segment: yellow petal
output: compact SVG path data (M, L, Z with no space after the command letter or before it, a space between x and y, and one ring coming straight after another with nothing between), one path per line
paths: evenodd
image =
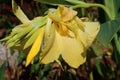
M55 28L53 26L51 19L48 19L47 25L45 27L44 42L42 43L44 44L42 50L41 49L42 53L41 55L43 56L44 55L50 50L53 45L55 38Z
M83 45L85 50L90 46L98 33L100 28L100 26L99 22L85 22L81 23L84 24L84 27L80 28L81 27L78 27L82 25L77 25L76 22L79 23L76 21L72 20L70 23L69 22L67 27L76 35L76 38L80 43L81 44Z
M57 15L55 14L57 13L53 13L49 12L48 15L52 20L53 21L57 22L61 22L63 20Z
M58 60L56 60L56 61L61 68L63 70L64 70L60 61Z
M77 40L81 43L79 44L82 44L85 50L88 48L88 40L87 42L88 35L84 32L82 30L78 30L77 36Z
M78 40L74 39L76 38L70 38L65 36L61 36L56 30L55 35L55 40L53 45L46 55L42 56L40 56L40 61L45 64L47 64L54 61L58 61L57 60L61 54L66 63L68 63L71 67L76 68L80 67L78 66L84 63L86 59L85 55L87 55L82 52L84 52L83 47L83 46L79 44ZM74 35L72 32L70 34Z
M42 53L41 54L40 59L41 63L47 64L51 62L56 61L59 57L60 53L60 49L58 44L59 42L58 40L57 42L56 36L53 44L51 48L46 54Z
M61 17L63 21L68 21L75 17L77 14L78 13L70 8L65 7L63 6L59 6L57 10L58 14L58 16L60 16Z
M29 22L30 21L27 17L23 12L20 7L16 4L14 0L12 0L12 9L16 17L23 23Z
M61 36L57 33L56 32L56 36L59 43L58 44L61 50L60 52L62 56L66 63L68 63L71 67L76 68L77 68L82 64L85 62L86 58L85 54L86 55L85 53L84 55L84 51L83 46L82 44L79 44L78 40L75 39L77 38L73 38L62 36Z
M58 32L63 36L69 36L69 30L68 29L64 24L60 23L58 25Z
M105 52L107 53L107 55L111 56L112 54L113 53L109 51Z
M88 35L88 39L87 40L88 46L90 46L96 37L96 36L98 33L100 29L100 25L99 22L84 22L85 26L84 29L85 27L85 31Z
M75 19L75 21L79 28L83 31L84 31L84 26L85 26L83 22L80 18L76 16Z
M44 27L43 27L39 29L39 34L37 38L33 44L31 49L29 53L28 54L26 61L26 66L28 66L35 56L36 56L40 49L42 43L44 32Z
M73 20L69 22L67 26L75 35L76 39L78 40L80 45L84 45L83 46L85 49L87 46L87 37L88 39L87 35L88 37L87 33L84 32L84 26L82 30L79 26L79 24L78 26L75 20Z

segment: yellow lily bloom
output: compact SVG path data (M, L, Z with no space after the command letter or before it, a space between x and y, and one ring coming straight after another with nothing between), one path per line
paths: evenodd
M61 55L65 62L69 64L68 65L74 68L77 68L86 61L86 51L90 45L91 45L95 38L98 32L99 32L100 26L98 22L84 22L79 18L77 16L77 12L70 8L65 7L63 6L59 6L57 10L53 12L49 11L47 16L43 17L37 17L30 21L22 11L18 5L12 0L13 11L16 16L23 24L20 25L12 30L11 34L7 37L1 40L2 41L7 41L8 46L10 47L19 46L23 46L23 50L24 49L30 48L26 61L26 65L27 67L30 63L32 61L39 51L41 52L40 55L40 62L44 64L48 64L48 63L56 61L59 62L58 59L60 55ZM22 16L19 16L20 15Z
M86 61L86 52L87 48L91 45L97 34L99 30L100 25L99 24L98 22L84 22L80 21L81 25L79 25L75 22L76 23L72 22L74 23L70 22L75 18L77 14L75 13L78 13L69 8L63 7L65 6L61 6L56 10L58 10L57 12L52 14L48 14L50 18L53 22L52 26L50 27L52 28L56 28L53 30L55 30L53 34L55 34L55 36L54 43L53 43L51 48L46 52L48 53L44 53L44 49L40 56L40 61L45 64L55 61L57 61L60 55L61 55L65 62L69 64L71 67L76 68L77 68Z

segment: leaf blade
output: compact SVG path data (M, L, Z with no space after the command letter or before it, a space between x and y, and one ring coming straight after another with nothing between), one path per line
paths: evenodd
M4 80L4 76L5 66L5 61L0 68L0 80Z
M100 41L104 46L108 46L109 42L110 43L114 36L114 34L116 34L120 28L120 19L115 19L117 20L113 20L103 23L100 28L100 31L97 36L98 41Z
M68 5L68 6L72 5L68 2L64 0L33 0L36 1L46 4L58 6L56 5Z

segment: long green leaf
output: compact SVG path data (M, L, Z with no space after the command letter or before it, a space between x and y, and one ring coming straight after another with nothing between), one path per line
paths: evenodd
M120 1L120 0L115 0L117 1L117 5L118 9L117 8L118 13L117 17L120 17L120 3L119 5Z
M120 8L120 0L103 0L105 1L105 5L108 9L113 19L118 17L119 15L120 17L120 12L118 12Z
M113 38L114 34L117 33L120 28L120 19L115 19L117 20L113 20L103 23L101 26L101 28L99 34L97 35L97 39L104 45L106 46L110 43Z
M66 5L70 6L71 4L68 2L64 0L35 0L33 1L37 1L41 3L52 5Z
M5 68L5 64L4 62L0 68L0 80L4 80L4 74Z
M98 73L102 76L103 75L100 62L99 60L96 60L96 66Z

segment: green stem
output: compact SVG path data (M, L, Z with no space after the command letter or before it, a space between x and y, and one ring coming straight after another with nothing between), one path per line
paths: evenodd
M90 80L93 80L93 72L90 72L89 77L90 75Z
M120 45L117 34L115 34L114 39L117 50L120 55Z
M70 7L74 9L82 7L83 8L95 7L99 7L103 9L106 13L110 19L112 19L111 15L108 9L107 10L107 6L106 8L105 6L101 4L89 3L83 3L85 4L80 5L82 4L77 4L77 5Z

